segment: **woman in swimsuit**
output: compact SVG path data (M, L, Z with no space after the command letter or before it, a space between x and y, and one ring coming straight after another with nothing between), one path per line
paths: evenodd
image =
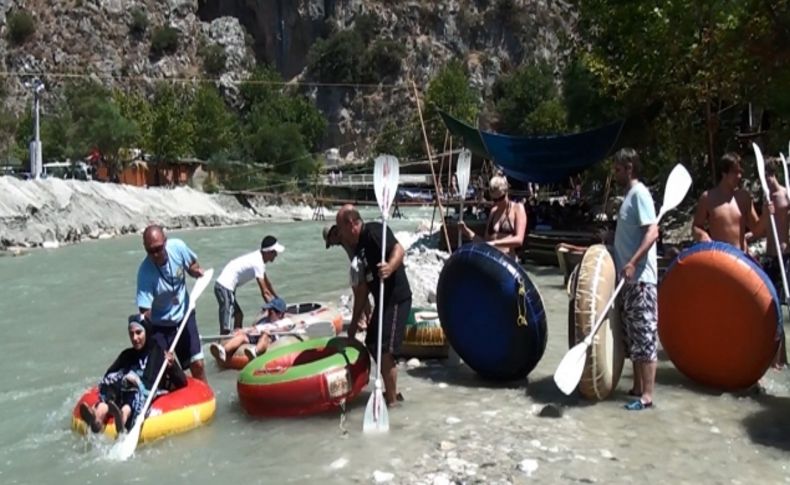
M527 216L523 204L510 201L508 197L508 186L507 179L503 176L495 176L489 182L489 193L494 204L488 220L485 237L485 241L509 255L515 257L515 251L523 245L527 226ZM461 221L460 226L467 238L477 242L482 240L469 228Z

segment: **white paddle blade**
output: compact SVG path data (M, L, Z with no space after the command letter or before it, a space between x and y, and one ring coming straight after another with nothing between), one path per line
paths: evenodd
M324 320L306 325L305 329L305 333L308 338L313 339L327 337L332 337L336 335L336 330L332 322Z
M369 434L376 433L385 433L389 431L389 423L388 412L379 380L377 380L375 391L371 395L367 403L363 421L363 433Z
M567 352L561 361L554 375L554 380L559 389L566 395L570 395L575 389L581 379L589 346L585 340L576 345Z
M784 155L780 151L780 156L784 173L784 177L785 185L786 190L788 199L790 200L790 177L788 171L787 161Z
M465 199L470 179L471 171L471 161L472 155L470 150L465 149L460 152L457 163L457 178L459 193L462 201Z
M396 194L399 181L399 166L398 159L391 155L380 155L375 159L374 174L374 188L378 204L381 211L385 218L388 216L393 201Z
M133 427L128 433L122 434L118 437L116 442L107 455L111 460L118 461L125 461L133 455L136 449L141 431L143 419L137 419Z
M756 143L752 143L752 144L756 159L758 174L762 188L766 198L770 198L770 193L768 187L765 175L765 162L760 148Z
M691 175L682 164L677 164L673 169L670 174L665 185L664 200L657 219L660 220L666 213L679 205L685 197L692 183Z

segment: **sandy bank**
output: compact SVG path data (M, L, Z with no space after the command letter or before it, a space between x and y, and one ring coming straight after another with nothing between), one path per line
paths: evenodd
M282 204L282 200L253 199L245 201L229 195L212 195L186 187L170 189L158 188L145 189L126 185L55 179L25 181L10 177L0 177L0 250L12 247L55 246L64 243L72 243L89 238L93 239L140 231L149 223L158 223L168 228L183 228L240 224L269 220L288 220L309 218L313 210L305 204Z

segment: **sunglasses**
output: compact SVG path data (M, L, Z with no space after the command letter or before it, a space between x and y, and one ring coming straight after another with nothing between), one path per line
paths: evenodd
M150 255L153 255L158 254L163 251L165 247L163 243L162 245L155 246L146 248L146 252Z

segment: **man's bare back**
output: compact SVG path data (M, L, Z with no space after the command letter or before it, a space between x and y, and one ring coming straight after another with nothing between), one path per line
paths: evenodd
M790 210L790 204L788 201L786 187L778 186L771 192L771 198L774 208L774 218L779 240L783 253L788 253L788 213ZM776 257L777 253L773 237L770 233L767 239L767 245L766 254Z
M703 193L699 200L693 223L693 236L696 241L719 241L728 243L744 251L747 249L746 239L747 227L752 228L757 225L757 217L750 196L747 192L741 189L731 192L721 187L717 186ZM706 222L708 227L706 231Z

